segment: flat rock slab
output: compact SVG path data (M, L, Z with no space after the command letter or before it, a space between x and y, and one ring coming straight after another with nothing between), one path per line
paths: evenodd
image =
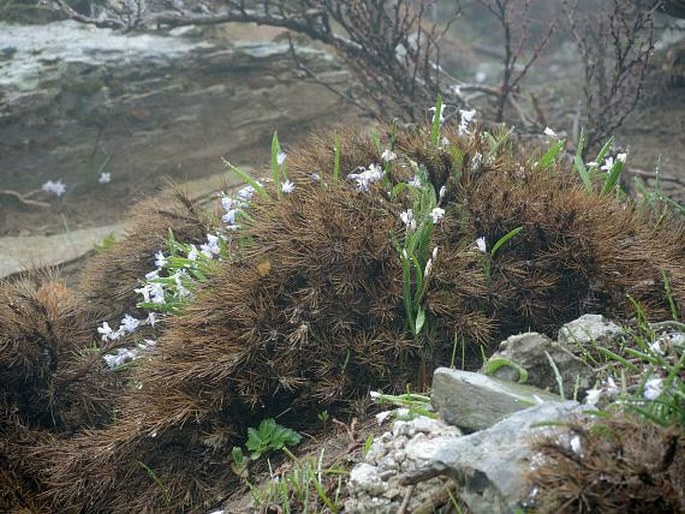
M89 252L93 250L95 245L111 234L119 236L125 233L125 223L116 223L108 225L65 232L61 234L41 236L7 237L0 238L0 279L28 269L52 266L60 266L74 262L82 258ZM180 189L185 192L191 200L198 202L209 199L222 190L229 191L241 185L238 180L225 174L219 174L213 176L190 181L179 185ZM245 167L245 171L252 172L250 168Z
M549 401L561 401L561 397L534 387L485 376L481 374L445 368L439 368L434 372L431 399L433 406L447 422L469 432L488 428L512 413Z

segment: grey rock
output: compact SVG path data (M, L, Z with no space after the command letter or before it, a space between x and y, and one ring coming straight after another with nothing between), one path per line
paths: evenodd
M349 495L345 503L345 512L362 514L395 514L401 506L409 487L400 484L400 478L402 474L426 465L426 458L448 441L460 436L461 432L457 428L447 425L443 421L420 416L409 421L397 420L393 425L391 431L385 432L374 441L366 455L364 461L353 468L347 486ZM445 486L445 479L436 477L417 485L412 492L407 512L413 512L431 500L435 491Z
M547 401L557 402L561 400L559 396L531 386L514 383L476 373L444 368L439 368L434 372L431 399L431 403L445 421L468 432L488 428L510 414Z
M615 348L624 337L624 331L621 327L614 323L605 319L603 315L587 314L575 320L566 324L559 330L557 342L565 348L577 355L595 355L597 346L602 346L610 348Z
M433 450L432 454L426 456L424 465L403 475L401 484L418 484L439 476L447 476L457 481L457 494L473 514L485 514L514 513L529 496L529 486L526 480L526 473L535 457L528 444L531 439L555 430L548 422L568 421L572 416L580 414L584 408L573 401L545 403L516 413L488 429L464 437L447 440Z
M580 358L559 344L539 333L531 332L512 336L500 343L499 350L488 359L481 371L491 376L505 380L517 382L521 379L518 369L508 365L497 367L502 361L511 361L526 370L527 376L526 384L557 393L559 388L556 375L549 359L554 362L561 378L565 398L572 398L575 393L582 394L593 386L596 378L593 368Z

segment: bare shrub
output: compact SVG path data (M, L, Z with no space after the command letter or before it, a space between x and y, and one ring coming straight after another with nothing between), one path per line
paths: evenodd
M586 149L590 151L614 132L635 108L643 93L643 88L648 69L650 55L654 48L654 31L653 10L642 2L633 0L612 0L595 4L593 10L578 10L578 0L564 0L563 9L569 24L569 30L580 53L584 70L583 103L579 124L585 127L587 136Z

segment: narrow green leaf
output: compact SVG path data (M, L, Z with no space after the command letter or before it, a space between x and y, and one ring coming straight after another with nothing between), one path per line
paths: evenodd
M442 98L440 94L438 94L436 102L434 109L435 109L432 122L431 133L431 139L432 145L436 148L438 147L440 139L440 132L441 122L440 120L442 112Z
M422 306L419 306L416 318L415 335L418 335L421 331L424 325L426 317L425 310Z
M249 174L241 170L228 161L223 159L224 164L230 172L234 173L237 176L245 183L253 187L255 191L264 197L268 196L264 188L257 180L252 178Z
M334 167L333 176L336 181L339 179L340 171L340 155L339 138L337 133L335 133L334 140Z
M585 141L585 137L584 132L582 129L581 132L576 153L574 159L574 167L578 173L585 187L587 192L592 192L592 182L588 171L584 163L582 158L584 147Z
M493 258L498 250L508 241L522 231L524 227L520 226L513 229L499 239L494 245L490 252L490 256Z
M541 158L539 162L539 166L544 169L548 169L554 162L556 158L559 153L565 146L566 140L563 139L558 141L548 149L545 153Z

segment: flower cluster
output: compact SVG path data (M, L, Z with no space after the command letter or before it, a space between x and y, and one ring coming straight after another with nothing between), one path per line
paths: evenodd
M66 192L66 186L64 182L60 179L56 181L49 180L42 185L41 189L43 192L52 193L60 197Z
M378 164L371 164L367 169L363 169L362 167L360 173L352 173L347 175L347 178L356 181L356 189L359 191L369 191L370 185L380 180L384 177L384 171Z
M243 211L248 205L256 191L254 187L249 184L238 191L236 195L232 197L225 194L221 194L221 203L225 213L222 217L222 221L226 224L227 229L234 230L239 228L237 221Z

